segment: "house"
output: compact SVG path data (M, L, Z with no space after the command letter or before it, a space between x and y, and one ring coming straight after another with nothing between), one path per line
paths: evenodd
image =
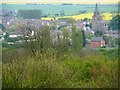
M103 36L110 36L109 32L107 31L106 30L103 34L105 35Z
M90 39L86 39L86 47L92 47L90 46L91 44L91 40Z
M89 45L93 48L97 48L100 47L105 46L105 39L104 41L103 37L93 37L91 40L91 44Z
M21 36L23 36L23 33L19 31L13 31L15 32L10 32L9 38L10 37L11 38L15 38Z
M104 36L109 36L113 38L117 38L115 39L119 38L118 30L106 30L108 31L104 31Z

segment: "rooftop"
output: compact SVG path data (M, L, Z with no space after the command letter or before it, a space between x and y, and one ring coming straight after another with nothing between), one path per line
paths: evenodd
M101 42L99 41L103 40L103 37L94 37L90 40L93 41Z

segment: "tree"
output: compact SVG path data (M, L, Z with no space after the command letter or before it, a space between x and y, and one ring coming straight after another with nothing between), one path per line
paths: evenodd
M120 23L119 25L120 21L120 15L115 15L117 16L113 17L108 26L110 27L108 28L111 28L113 30L120 30Z
M62 43L63 47L63 51L68 51L69 45L68 37L68 33L67 29L63 29L63 45Z
M119 38L112 38L111 41L111 46L114 47L118 46L118 44Z
M106 45L110 44L111 37L109 36L103 36L104 41L105 39L105 43Z
M36 10L19 10L18 14L20 18L21 17L25 19L40 19L42 15L42 11L40 10L38 10L34 9Z
M58 58L60 54L63 53L62 50L62 44L60 36L60 33L58 31L57 36L57 43L56 47L57 51L57 56Z
M27 24L20 24L16 27L18 27L18 31L19 29L21 33L22 32L23 35L26 36L31 36L31 32L33 29L33 27L28 25L29 24L25 25Z
M95 34L95 36L102 36L103 34L103 32L101 31L96 31Z
M2 24L0 24L0 30L1 28L3 32L5 29L4 25Z
M13 38L9 37L5 40L7 40L7 42L14 42L20 40L20 38L18 37Z
M57 20L63 20L67 22L65 23L71 23L71 24L75 23L75 20L72 18L60 18Z
M50 34L50 30L49 26L45 26L43 30L43 35L42 39L43 43L43 50L46 51L47 51L47 49L52 47L52 40Z
M85 33L82 29L82 37L83 45L81 46L85 47L86 43L86 38Z
M57 25L58 24L54 23L53 24L51 27L52 30L57 30Z
M75 51L80 51L81 50L83 45L81 44L83 43L82 38L82 34L81 29L80 29L76 31L76 26L74 25L72 25L72 50Z
M88 35L86 37L87 39L91 39L95 36L92 34Z
M88 21L88 18L84 18L83 21Z
M7 32L4 37L6 41L7 37L8 39L10 34Z
M112 11L111 13L113 17L117 15L118 11Z
M35 40L36 46L36 51L38 51L38 53L42 53L42 42L41 33L42 32L38 31L36 37L36 42Z
M83 44L83 40L81 39L83 39L81 30L78 30L76 40L76 51L78 51L82 50Z
M76 47L76 26L74 25L72 25L72 50L74 51Z

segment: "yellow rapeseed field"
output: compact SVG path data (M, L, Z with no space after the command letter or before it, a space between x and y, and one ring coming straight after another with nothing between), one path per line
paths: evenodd
M41 18L41 20L53 20L53 18L48 17L46 18Z
M82 14L69 16L65 16L62 18L72 18L76 20L80 20L86 18L92 19L93 13L85 13L87 14ZM104 13L100 16L102 16L103 20L111 20L112 18L112 14L108 13ZM51 18L50 17L46 18L42 18L42 20L53 20L55 18ZM63 17L56 17L56 19L61 18Z

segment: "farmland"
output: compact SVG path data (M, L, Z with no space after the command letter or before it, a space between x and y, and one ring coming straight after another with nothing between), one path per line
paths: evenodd
M73 15L67 16L63 16L64 19L65 18L72 18L76 20L80 20L86 18L92 19L93 13L84 13L86 14ZM104 13L102 14L103 20L111 20L112 18L112 14L110 13ZM49 17L47 18L42 18L42 20L50 20L55 18ZM56 17L56 19L62 18L62 17Z

